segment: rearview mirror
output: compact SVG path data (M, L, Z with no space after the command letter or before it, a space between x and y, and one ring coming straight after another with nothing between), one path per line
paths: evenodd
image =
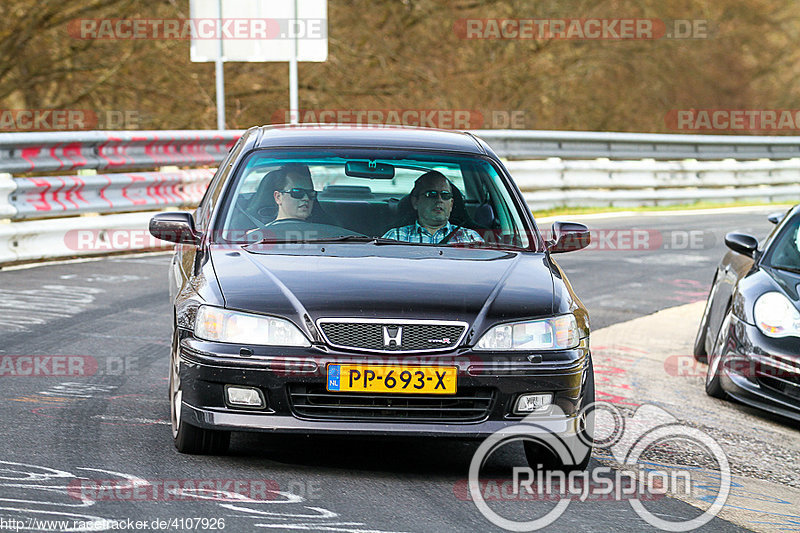
M548 248L551 253L560 253L578 250L585 248L591 243L591 236L587 226L579 223L555 221L552 227L553 240Z
M745 234L732 232L727 234L725 237L725 243L727 247L736 252L749 257L754 257L758 248L758 240L753 236Z
M345 165L345 173L347 176L354 177L380 179L392 179L395 174L395 169L393 165L383 163L379 163L375 161L348 161Z
M200 237L196 232L192 215L187 212L169 212L157 214L151 218L149 225L149 230L152 235L157 238L165 241L177 243L198 245L200 241Z

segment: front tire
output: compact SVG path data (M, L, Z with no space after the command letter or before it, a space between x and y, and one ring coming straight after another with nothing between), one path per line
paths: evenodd
M722 323L708 358L708 364L705 382L705 391L710 396L721 399L726 399L727 395L723 389L720 382L720 377L724 360L724 353L728 338L728 332L732 318L732 311L728 310Z
M172 435L175 447L180 453L218 455L227 452L230 441L230 432L206 429L193 426L184 421L181 416L182 398L182 391L180 373L179 338L177 328L173 334L172 348L171 353L169 383L169 394Z
M593 438L593 426L588 420L587 408L595 403L595 383L592 362L589 358L585 387L580 407L581 417L578 422L578 435L568 436L567 448L574 454L575 464L565 465L553 450L538 442L523 440L523 446L529 467L535 469L541 464L544 471L562 471L566 473L573 471L585 471L591 458Z
M695 360L703 363L707 362L707 351L705 346L708 332L708 326L709 316L716 289L717 276L715 275L707 300L698 330L694 344L693 353Z

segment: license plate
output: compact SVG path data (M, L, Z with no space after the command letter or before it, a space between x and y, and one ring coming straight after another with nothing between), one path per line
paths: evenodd
M418 394L456 394L457 367L406 366L329 364L327 368L327 391Z

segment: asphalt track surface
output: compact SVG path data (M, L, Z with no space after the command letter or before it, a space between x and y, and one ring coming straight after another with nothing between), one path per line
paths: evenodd
M180 455L172 445L168 420L167 377L171 316L166 279L169 256L162 254L49 265L0 272L0 361L14 360L15 356L73 356L64 360L79 376L0 376L0 422L3 426L0 453L0 529L12 519L25 528L45 530L36 520L140 520L151 530L211 530L222 518L227 531L498 531L465 496L463 489L472 456L479 443L444 440L282 437L235 433L229 455L216 457ZM763 212L704 215L628 217L585 220L590 227L606 231L600 248L562 255L557 258L589 310L594 329L705 298L715 265L724 252L724 233L739 229L763 238L771 228ZM574 501L549 531L638 531L654 529L640 518L626 501ZM259 501L238 501L191 489L191 480L217 483L239 482L239 490L249 495L265 484L273 491ZM487 476L505 477L513 466L525 465L521 447L506 446L489 458ZM502 502L493 508L515 519L536 519L553 507L554 502ZM671 521L699 515L697 508L669 497L645 505L656 515ZM110 481L121 487L128 483L148 490L102 492L95 503L82 500L74 490ZM611 231L648 230L649 245L636 248L607 235ZM741 528L715 518L700 531L737 531ZM179 496L165 496L156 489L174 481L185 489ZM186 521L202 517L202 524Z

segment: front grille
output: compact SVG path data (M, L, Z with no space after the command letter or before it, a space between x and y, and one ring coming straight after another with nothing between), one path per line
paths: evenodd
M485 388L465 388L454 395L413 395L328 392L323 386L317 385L291 384L288 389L292 409L297 416L318 419L380 420L393 421L399 420L426 421L476 421L486 417L492 405L494 397L494 390Z
M793 398L800 398L800 366L795 360L777 356L767 356L767 362L764 363L760 362L755 365L755 376L760 385L781 393ZM753 371L749 366L746 370Z
M456 347L466 330L466 324L456 322L438 323L434 322L370 321L356 321L324 319L319 321L320 328L329 344L335 347L380 352L426 352L447 350ZM395 341L399 338L400 342Z
M762 376L758 376L757 380L761 385L796 399L800 399L800 385L798 378L788 380L772 377Z

